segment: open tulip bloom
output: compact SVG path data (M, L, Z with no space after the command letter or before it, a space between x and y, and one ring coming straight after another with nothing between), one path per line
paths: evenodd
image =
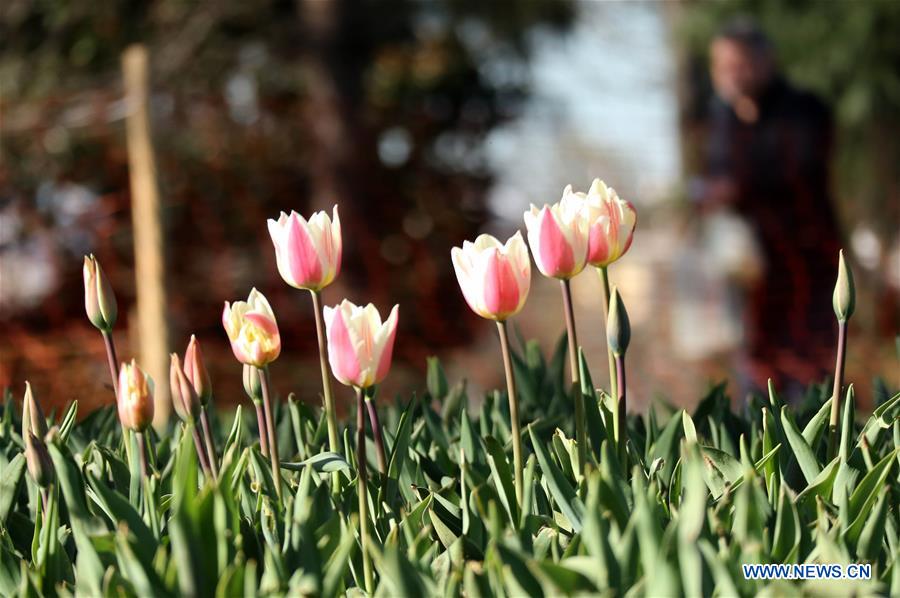
M325 343L321 296L321 290L332 282L339 274L342 256L342 235L337 206L334 206L331 219L324 211L316 212L307 220L294 211L288 215L282 212L277 220L271 219L267 221L269 232L275 249L278 271L285 282L294 288L308 290L312 296L316 325L323 389L324 407L328 429L330 449L335 452L340 451L338 428L328 369L327 347Z
M281 497L281 471L277 443L275 436L274 417L268 385L268 365L279 356L281 348L280 336L274 314L265 296L254 288L250 293L246 302L240 301L230 304L226 301L222 317L223 325L229 338L234 355L243 364L255 366L259 374L268 439L268 445L272 467L272 472L279 498Z
M222 321L236 359L240 362L262 368L276 359L280 354L281 342L277 323L273 312L265 296L254 288L250 292L247 301L226 302L223 312Z
M324 315L328 341L328 354L332 372L341 383L355 388L357 397L357 455L360 529L365 581L367 592L372 590L372 572L367 545L368 539L367 475L365 441L365 391L382 381L390 369L398 319L399 306L395 305L387 319L383 321L377 309L371 303L362 308L345 299L338 306L325 308ZM384 450L375 406L370 404L369 413L376 445L383 468Z
M464 241L462 248L454 247L451 251L451 257L459 284L465 299L472 310L480 316L497 322L507 383L513 445L516 495L520 504L523 497L523 463L518 403L509 347L506 319L520 311L524 305L530 288L531 274L531 265L521 232L517 232L504 244L491 235L481 234L474 242Z
M568 186L565 194L573 203L580 204L588 224L589 232L587 263L597 268L600 275L604 294L603 301L604 311L608 316L608 308L611 299L608 266L624 255L631 246L637 218L636 211L631 203L620 198L614 189L607 186L601 179L594 179L587 194L580 192L573 193ZM608 357L610 376L610 392L613 397L617 396L617 376L613 352L608 350Z
M586 461L586 436L584 407L581 389L578 359L578 348L570 286L570 279L580 273L586 265L589 245L589 225L583 199L573 192L571 186L567 186L560 201L551 206L547 205L540 209L533 205L524 214L528 240L535 263L543 275L560 280L567 331L572 390L575 403L576 436L579 470L583 474Z

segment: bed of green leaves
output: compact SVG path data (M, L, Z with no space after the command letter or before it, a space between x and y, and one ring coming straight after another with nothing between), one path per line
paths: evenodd
M578 475L572 429L571 393L564 383L565 342L546 360L533 342L514 361L521 394L527 460L524 501L519 505L513 488L507 402L499 392L478 400L468 397L464 383L449 386L436 359L430 363L426 392L391 405L381 402L389 466L385 475L371 461L369 503L374 530L375 594L387 596L589 595L810 595L821 591L847 595L900 595L900 396L876 384L875 413L863 417L855 411L853 387L848 391L839 432L839 456L825 460L830 387L812 387L801 405L785 406L774 389L733 413L721 386L712 389L691 414L659 403L647 416L630 416L627 463L621 463L611 443L611 400L585 383L590 444L588 474ZM183 435L180 425L153 439L152 478L142 485L137 464L129 461L114 409L99 410L76 424L77 404L51 422L48 447L56 475L45 502L26 469L17 416L7 395L0 432L0 595L164 596L342 595L362 593L354 454L325 453L327 433L318 412L288 396L278 403L278 435L287 485L282 502L277 501L271 474L255 440L255 425L247 410L217 414L215 427L222 466L218 483L203 478L189 433ZM739 566L754 563L871 562L872 580L831 582L746 581ZM352 447L352 428L344 429L344 446Z

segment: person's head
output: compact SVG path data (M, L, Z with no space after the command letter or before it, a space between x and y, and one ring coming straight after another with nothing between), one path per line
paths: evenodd
M740 18L726 24L715 36L711 44L711 75L713 84L718 95L725 101L733 104L743 98L757 98L775 75L774 54L770 40L754 21L746 18Z

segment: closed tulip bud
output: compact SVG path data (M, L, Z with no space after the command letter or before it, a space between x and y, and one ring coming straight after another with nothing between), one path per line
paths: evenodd
M345 299L342 303L334 307L325 307L324 312L328 343L328 354L332 372L341 383L359 388L367 388L381 382L387 374L390 367L398 320L398 306L394 306L387 320L383 322L377 309L371 303L364 307L357 306Z
M30 475L33 479L40 487L45 488L54 480L55 475L55 471L45 443L35 435L29 431L25 437L25 451L26 465Z
M317 212L310 217L308 221L294 211L289 215L282 212L278 220L268 219L267 225L276 253L277 270L286 283L296 288L318 291L330 284L339 273L342 259L342 241L340 221L336 205L331 218L323 211Z
M533 205L524 215L528 241L536 265L541 273L548 277L563 279L570 279L582 271L586 265L588 245L588 224L585 210L582 209L582 202L574 197L570 185L564 191L562 200L551 206L545 205L540 209Z
M117 304L113 290L99 263L93 255L84 257L83 271L85 298L85 307L88 318L95 327L104 332L111 332L117 318Z
M123 363L119 371L117 405L120 422L123 428L141 432L147 428L152 422L154 413L153 390L152 380L137 366L135 359L128 363Z
M248 397L255 402L262 400L262 391L259 370L255 366L244 364L243 367L242 377L244 390Z
M607 328L608 344L614 355L619 356L624 355L630 342L630 322L624 304L621 300L617 288L614 287L611 294L607 323Z
M519 312L525 304L530 288L531 266L526 246L520 232L516 232L504 245L491 235L480 235L474 242L464 241L462 248L454 247L451 251L451 257L459 284L467 303L474 312L484 318L502 321Z
M179 358L177 354L172 352L170 366L170 389L173 406L179 418L186 422L192 423L199 417L200 411L200 400L191 382L185 373Z
M199 342L194 335L192 335L185 353L184 360L184 373L190 381L202 405L207 405L212 397L212 385L210 377L204 361Z
M833 307L835 315L839 321L847 321L853 314L855 307L855 287L852 272L845 261L842 249L839 256L838 275L834 289L833 296Z
M587 262L593 266L604 267L614 262L627 252L631 245L636 222L636 212L631 203L619 198L615 190L596 178L587 194L578 193L572 195L583 202L587 215L589 230L589 244Z
M238 301L233 304L225 303L222 319L224 327L229 338L234 355L241 363L253 365L261 368L275 360L280 355L281 345L279 332L274 314L265 296L254 288L252 289L247 301Z
M28 433L32 433L40 439L44 439L48 431L46 420L39 404L35 399L29 382L26 382L26 388L23 400L22 435L23 440L27 439Z

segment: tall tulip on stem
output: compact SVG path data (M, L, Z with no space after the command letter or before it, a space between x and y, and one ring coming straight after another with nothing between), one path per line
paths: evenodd
M604 315L608 318L609 314L608 308L611 300L608 267L626 253L631 245L637 217L635 209L631 203L621 199L613 188L609 187L599 179L594 179L588 193L573 193L574 197L581 200L589 224L589 237L587 263L598 270L602 282ZM610 396L617 397L616 367L613 352L607 348L610 376Z
M625 354L630 341L630 322L624 305L620 297L617 289L613 287L608 311L607 328L607 338L610 351L614 357L616 372L616 416L614 422L614 437L617 444L620 462L626 467L626 445L627 441L626 418L626 383Z
M269 231L275 250L278 270L284 281L294 288L308 290L312 298L317 334L323 390L324 406L327 424L330 451L339 452L339 436L334 402L328 369L328 355L324 330L321 291L335 279L340 270L342 254L342 241L340 221L337 206L334 206L331 219L324 211L316 212L307 220L294 211L289 215L282 212L277 220L271 219L267 221Z
M847 344L847 324L855 309L855 287L852 272L847 266L842 250L839 256L838 275L833 294L833 307L838 323L838 340L829 428L827 451L829 461L833 458L836 450L838 421L840 413L840 401L844 378L844 373Z
M581 390L578 357L578 347L569 279L580 273L585 267L588 248L588 222L581 201L572 191L571 186L567 186L560 201L551 206L545 205L540 209L533 205L524 215L529 245L536 265L544 276L559 279L561 287L567 331L573 396L575 400L576 436L579 470L583 474L586 462L586 432L583 394Z
M120 422L124 430L135 432L137 440L142 475L146 478L149 473L147 462L145 432L152 422L154 413L154 403L152 391L152 381L138 366L134 359L129 363L123 363L119 372L118 383L117 407Z
M454 247L450 252L457 278L465 300L474 312L484 318L496 321L499 335L507 385L510 414L514 463L516 497L519 503L523 501L523 460L518 400L510 353L506 320L520 311L524 305L530 288L531 267L526 246L520 232L516 232L504 245L491 235L481 235L474 242L464 241L462 248Z
M117 304L114 292L98 261L92 254L84 257L83 273L85 296L85 310L90 321L101 333L104 340L114 393L117 394L118 362L113 338L111 332L117 318Z
M250 292L247 301L239 301L232 304L225 302L222 319L225 330L229 338L234 355L241 363L253 366L258 369L273 478L279 500L282 494L282 480L277 441L275 434L274 412L268 383L267 366L281 354L281 340L274 314L265 296L254 288Z
M178 416L184 423L193 437L198 460L204 473L208 477L214 477L198 425L201 407L199 398L184 370L177 354L173 353L171 357L170 368L170 389L173 406Z
M390 369L398 319L398 306L394 306L387 320L383 321L377 309L371 304L361 308L344 299L340 305L323 309L327 334L329 362L333 374L340 382L355 389L357 402L357 423L356 454L358 478L360 540L362 551L365 586L368 593L373 592L373 575L368 549L367 464L365 434L365 397L368 390L382 381ZM380 440L380 431L374 429L377 424L373 423L373 435Z
M22 430L22 437L25 443L25 456L27 469L32 478L40 488L42 503L46 510L49 498L48 489L55 478L55 471L45 443L48 431L46 420L38 403L34 398L30 384L26 381L26 389L23 401Z
M193 334L184 355L184 373L191 384L199 400L200 405L199 416L209 465L214 478L218 478L218 468L215 444L210 425L208 411L212 396L212 386L210 377L204 361L199 342Z

